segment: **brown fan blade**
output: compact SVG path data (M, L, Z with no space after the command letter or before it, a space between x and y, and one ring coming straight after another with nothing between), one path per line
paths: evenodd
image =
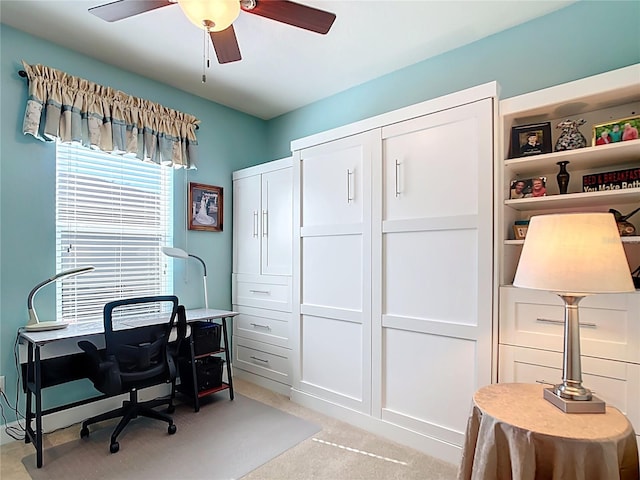
M149 11L175 4L166 0L118 0L113 2L101 5L88 9L89 12L106 21L111 22L120 20Z
M210 32L210 37L216 53L219 63L222 64L238 61L242 59L239 48L233 25L231 25L227 28L219 32Z
M251 9L242 9L247 12L251 13L307 30L322 34L326 34L331 27L336 17L335 14L293 2L282 0L256 0L256 6Z

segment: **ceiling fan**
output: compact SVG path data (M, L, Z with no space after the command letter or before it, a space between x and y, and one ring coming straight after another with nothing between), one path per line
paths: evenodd
M326 34L336 18L335 14L286 0L118 0L113 2L90 8L89 12L106 21L113 22L177 3L190 21L209 34L219 63L223 64L242 60L235 32L232 24L239 14L240 10L320 34Z

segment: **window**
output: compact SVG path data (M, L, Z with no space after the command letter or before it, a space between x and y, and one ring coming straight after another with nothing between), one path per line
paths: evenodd
M169 263L161 252L161 246L172 245L173 205L173 172L171 168L119 155L110 155L82 147L58 143L56 153L56 272L91 265L95 266L95 271L56 282L57 320L85 321L102 319L104 303L122 298L169 294L174 289Z

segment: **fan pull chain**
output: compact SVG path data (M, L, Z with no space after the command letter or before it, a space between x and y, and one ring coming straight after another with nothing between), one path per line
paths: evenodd
M203 30L203 64L202 79L202 83L206 83L206 68L208 68L209 64L208 58L207 37L208 32L206 26Z

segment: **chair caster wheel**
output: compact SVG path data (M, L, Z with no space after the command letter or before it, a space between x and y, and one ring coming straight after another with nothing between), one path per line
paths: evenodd
M173 405L169 405L167 408L167 413L172 414L175 412L175 406Z
M114 442L110 444L110 452L113 454L118 452L119 450L119 444L118 442Z
M87 438L89 435L89 430L87 427L83 427L81 430L80 435L81 438Z
M172 424L168 426L168 434L172 435L176 433L177 429L176 425L174 424Z

